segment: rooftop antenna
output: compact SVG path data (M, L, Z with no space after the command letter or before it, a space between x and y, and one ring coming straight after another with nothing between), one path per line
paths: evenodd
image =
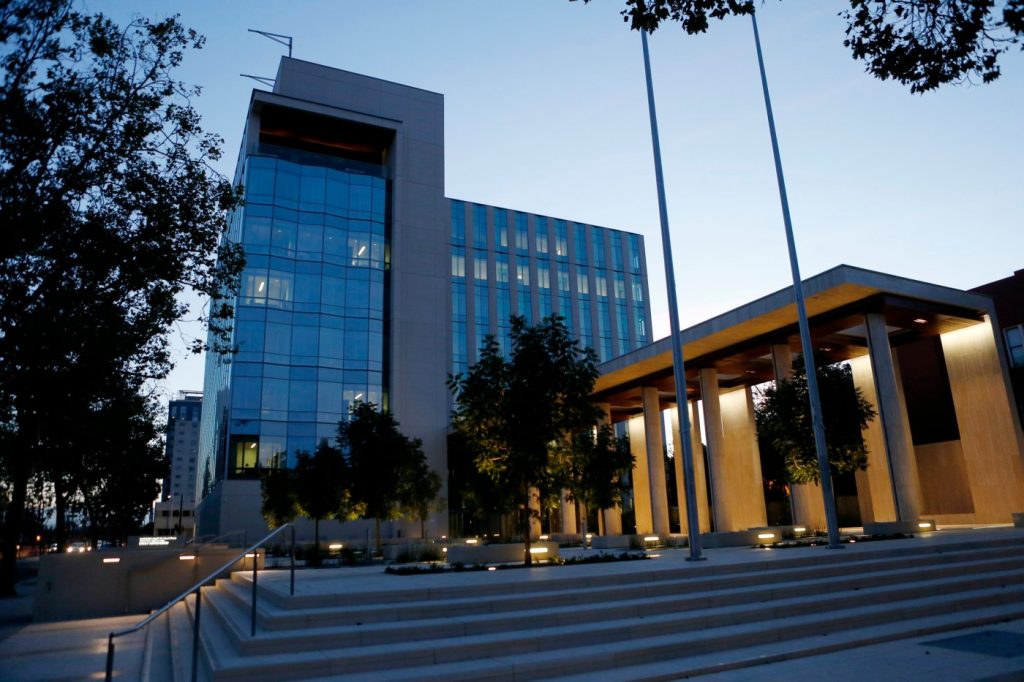
M253 32L268 38L282 45L285 45L288 49L288 58L292 57L293 38L290 36L279 34L253 29L248 29L249 32Z
M291 36L253 29L246 29L250 32L261 35L288 48L288 58L292 57L293 38ZM248 74L240 74L240 76L252 79L272 88L276 85L276 79L268 77L257 76Z

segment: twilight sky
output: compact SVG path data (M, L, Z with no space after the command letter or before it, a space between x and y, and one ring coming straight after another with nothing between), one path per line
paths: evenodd
M655 339L669 334L640 38L618 16L623 0L595 0L588 5L560 0L477 1L461 0L380 0L219 2L184 0L166 5L110 0L87 0L84 7L124 21L133 13L180 13L183 22L208 37L204 50L188 55L179 77L205 88L195 104L206 126L226 139L220 172L232 174L250 92L257 84L239 73L274 77L283 47L245 30L255 28L294 36L294 57L445 94L446 196L639 232L646 239ZM870 78L843 46L842 0L767 0L758 17L803 277L844 263L959 288L970 288L1024 269L1024 56L1018 51L1003 57L1003 77L991 85L958 85L925 95L911 95L903 86ZM713 23L707 35L691 36L668 25L650 39L682 322L684 328L790 284L790 274L750 22L742 18ZM203 363L179 347L179 365L164 384L165 393L202 387ZM198 334L196 326L183 325L183 334Z

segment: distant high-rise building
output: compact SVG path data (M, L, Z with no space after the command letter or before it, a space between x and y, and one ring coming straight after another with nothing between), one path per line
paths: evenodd
M155 531L159 534L173 533L176 527L179 531L192 529L195 503L196 477L203 398L202 391L180 391L175 399L169 401L166 435L166 451L169 467L168 477L164 479L161 497L155 511Z

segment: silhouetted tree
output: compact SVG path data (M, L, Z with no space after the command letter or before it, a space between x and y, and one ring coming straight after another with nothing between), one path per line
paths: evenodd
M339 423L337 442L345 454L351 473L351 494L362 507L363 516L375 520L376 552L381 551L380 525L382 520L389 520L401 517L404 511L420 506L427 507L440 488L440 479L426 464L421 440L407 438L399 429L399 424L388 410L380 410L372 403L357 401L352 405L349 419ZM416 481L417 477L431 479L427 481Z
M293 470L288 468L270 468L263 471L261 475L261 513L269 528L274 529L292 521L299 513L296 495Z
M916 93L934 89L942 85L977 78L986 83L1000 77L999 57L1024 37L1024 0L850 0L850 8L840 13L847 23L845 46L850 48L853 58L865 61L867 72L882 80L893 78ZM635 30L655 31L664 21L678 23L689 35L708 31L710 19L723 19L732 15L751 15L755 9L755 0L626 0L623 18Z
M787 483L818 483L820 478L815 447L808 395L806 371L801 357L794 360L792 379L764 388L755 404L755 417L759 447L764 460L785 463L775 474L784 473ZM817 362L818 382L830 467L834 475L867 469L867 451L861 432L877 414L855 386L849 364Z
M595 428L583 430L573 435L557 459L557 469L560 486L568 491L571 498L583 504L586 510L609 509L621 503L624 493L630 489L625 476L633 468L634 458L630 451L627 437L616 437L613 427L606 423ZM585 542L587 531L587 522L585 514L582 520L582 534Z
M314 521L314 544L315 560L319 561L319 524L321 520L347 520L358 515L358 510L354 509L350 489L350 473L344 456L339 449L330 445L327 440L323 438L312 455L305 451L299 451L296 456L296 464L293 474L295 499L299 510L302 515Z
M203 133L191 101L198 92L172 76L187 50L201 47L203 39L171 18L155 22L139 17L123 28L104 17L75 11L70 0L11 0L0 5L0 224L0 428L7 446L0 449L12 494L5 517L0 593L13 592L14 560L29 481L37 471L56 482L65 482L79 450L79 433L52 434L66 421L81 424L113 384L143 396L145 381L165 377L172 363L166 336L173 323L189 312L179 295L189 289L212 298L207 316L216 350L226 347L232 310L226 301L235 289L243 261L240 247L219 243L226 226L225 211L238 203L230 182L210 171L209 162L219 157L219 138Z

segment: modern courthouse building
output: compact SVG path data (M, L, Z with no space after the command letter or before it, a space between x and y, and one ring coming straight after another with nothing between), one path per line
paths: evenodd
M259 471L292 464L297 450L312 450L320 438L332 439L354 400L371 401L392 410L406 434L422 439L430 466L444 477L450 405L446 376L471 366L484 335L493 334L507 351L510 314L521 314L534 321L555 311L565 317L575 337L596 350L603 364L594 397L620 432L628 432L636 461L631 477L632 493L621 509L605 510L598 517L605 534L685 532L679 458L666 463L665 451L681 452L679 426L664 413L675 401L670 339L652 342L644 244L640 235L444 197L443 95L284 57L272 92L253 91L236 173L247 203L232 215L229 238L243 243L247 256L233 330L238 352L230 357L207 356L196 511L200 535L246 530L252 538L261 535ZM1010 365L1021 336L1004 335L991 297L841 265L804 282L815 350L830 362L849 362L855 383L879 414L864 433L869 455L868 469L835 482L842 523L850 525L881 521L917 522L924 518L947 524L1004 523L1024 508L1024 446L1010 385ZM700 524L702 532L743 530L785 520L823 529L822 499L816 486L791 486L782 496L787 513L779 515L778 491L764 480L753 418L758 386L790 376L794 353L801 353L792 289L781 290L683 331ZM447 516L439 512L428 526L432 536L448 533ZM567 508L554 524L574 533L576 516ZM365 537L365 528L357 523L345 527L350 536Z
M231 357L207 356L198 494L199 533L213 534L242 529L261 535L259 471L293 463L296 450L312 450L321 438L332 439L354 400L370 401L392 410L406 434L421 438L430 466L445 478L450 399L446 377L471 365L486 333L508 348L510 314L522 314L533 322L555 311L564 316L573 332L605 360L647 344L650 314L643 240L639 235L444 197L443 95L288 58L282 59L273 92L253 90L235 180L245 186L245 205L231 217L229 238L243 243L247 259L236 307L234 341L239 351ZM447 534L447 515L438 514L429 532ZM352 523L353 534L365 532Z

